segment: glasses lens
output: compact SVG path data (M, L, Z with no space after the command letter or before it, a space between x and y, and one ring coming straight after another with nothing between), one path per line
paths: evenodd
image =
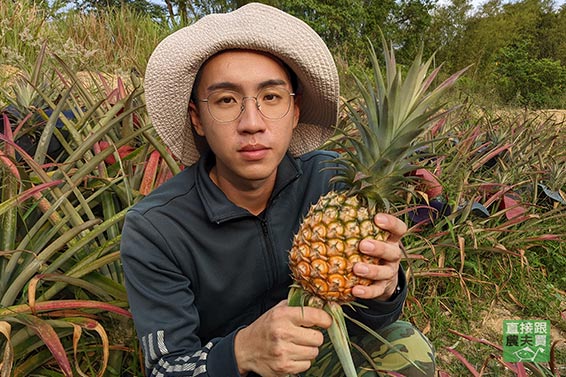
M256 98L260 112L267 118L272 119L279 119L285 116L289 112L291 101L291 96L287 89L275 87L268 87L261 90Z
M229 122L235 120L240 114L242 110L242 105L243 97L239 93L231 91L216 91L209 95L207 103L209 111L212 117L218 121L223 122Z

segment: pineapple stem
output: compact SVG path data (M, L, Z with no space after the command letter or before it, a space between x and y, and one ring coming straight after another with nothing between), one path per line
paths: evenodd
M293 285L292 285L289 291L287 300L288 302L288 306L295 307L302 306L300 307L304 306L304 296L305 292L300 287Z
M328 334L344 371L346 377L357 377L356 369L352 358L349 339L344 318L344 314L341 306L334 302L328 302L323 309L333 318L332 326L328 330Z
M333 320L331 326L327 331L331 342L334 348L346 377L357 377L356 369L352 357L350 349L350 344L345 321L345 316L341 306L335 302L326 302L322 308L331 316ZM289 291L287 300L289 306L296 307L312 306L320 308L320 300L313 299L313 297L309 298L309 294L300 287L296 285L292 285Z

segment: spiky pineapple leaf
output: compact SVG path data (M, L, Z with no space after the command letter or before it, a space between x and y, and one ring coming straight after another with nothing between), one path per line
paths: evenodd
M382 35L382 41L385 60L385 70L383 74L377 54L370 41L369 46L369 54L373 76L363 75L353 75L359 96L356 101L344 101L343 106L347 115L339 127L339 137L335 144L344 152L333 161L340 165L337 176L331 182L345 184L349 191L347 195L357 195L363 200L365 199L372 210L387 210L396 197L399 191L407 187L405 174L414 169L410 161L417 149L423 146L419 139L435 121L444 117L454 109L444 109L445 103L437 103L446 92L467 69L459 71L437 86L432 88L433 83L437 77L441 67L436 68L429 73L435 55L423 62L422 47L408 69L405 76L396 61L393 45L388 45Z

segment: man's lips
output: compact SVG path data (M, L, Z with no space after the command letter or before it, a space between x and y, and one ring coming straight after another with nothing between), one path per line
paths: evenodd
M239 149L238 151L243 158L247 160L259 160L265 157L270 149L270 148L260 144L255 144L253 145L247 145Z

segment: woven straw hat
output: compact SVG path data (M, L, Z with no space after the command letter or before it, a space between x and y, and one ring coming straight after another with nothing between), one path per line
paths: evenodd
M214 54L227 49L243 49L267 52L279 58L289 66L297 76L302 94L299 124L294 132L289 151L296 156L316 149L333 133L338 113L339 83L337 70L329 50L317 33L301 20L273 7L256 3L250 3L230 13L208 15L191 25L177 31L166 38L156 47L149 60L145 75L145 93L148 112L159 135L174 154L186 165L190 165L198 160L203 141L194 133L188 114L188 106L195 77L203 63Z

